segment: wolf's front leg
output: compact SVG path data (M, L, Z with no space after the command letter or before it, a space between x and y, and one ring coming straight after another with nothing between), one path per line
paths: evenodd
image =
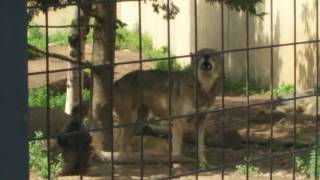
M175 119L173 123L172 130L172 152L173 157L175 155L180 155L181 153L181 149L183 138L183 133L185 121L181 119Z
M207 163L205 153L205 134L207 125L206 124L206 120L202 119L204 120L199 120L199 129L198 133L199 131L198 140L198 155L201 165L206 166Z
M181 151L183 138L183 134L185 121L184 119L176 119L173 121L172 132L172 156L174 156L181 155ZM173 166L175 173L179 174L180 172L181 164L179 163L174 163Z

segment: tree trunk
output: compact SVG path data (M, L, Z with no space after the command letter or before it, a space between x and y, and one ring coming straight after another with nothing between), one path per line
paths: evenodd
M116 3L108 3L104 4L97 4L96 7L95 12L98 17L96 20L96 26L94 27L93 38L93 46L92 65L98 65L107 64L104 66L96 67L92 68L93 87L92 108L92 129L99 128L106 128L106 130L92 133L93 139L93 144L97 149L103 148L107 150L107 151L111 151L112 147L112 99L113 71L113 67L109 65L114 62L115 41L116 19Z
M82 12L82 10L81 9L79 13L77 8L76 8L73 20L72 21L72 26L70 30L69 41L69 54L74 60L76 62L79 60L83 60L84 58L86 40L86 36L89 32L89 28L84 26L89 24L89 17ZM80 79L80 75L78 70L74 70L72 71L68 71L67 74L66 98L65 109L65 113L71 115L72 108L80 102L80 86L81 88L83 84L82 82L83 76L81 76L81 80ZM74 68L78 67L78 65L73 63L68 63L68 68ZM78 27L78 24L82 26Z

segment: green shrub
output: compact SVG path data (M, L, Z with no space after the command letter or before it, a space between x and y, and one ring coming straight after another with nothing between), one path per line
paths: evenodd
M87 36L87 40L86 40L88 44L92 44L93 42L93 29L91 28Z
M44 88L31 89L29 90L29 94L28 99L29 107L46 107L47 103L47 92L46 87L42 87ZM59 109L63 111L65 107L66 96L65 93L60 93L52 91L49 91L49 95L50 101L49 99L50 108L55 108ZM90 96L90 91L86 89L83 89L82 91L83 99L84 101L89 100Z
M224 79L224 85L225 91L231 92L242 93L240 94L244 93L242 91L244 85L239 82L233 80L229 77L227 75Z
M313 149L310 153L296 157L295 162L296 162L296 166L297 170L309 177L313 176L315 175L316 159L316 151L314 150ZM320 173L319 167L320 165L320 156L318 153L317 163L318 169L318 173ZM320 153L320 150L319 151Z
M89 32L87 35L87 38L86 43L88 44L92 44L93 42L93 29L94 28L90 27ZM94 18L90 18L89 23L90 25L94 25L95 23L95 19Z
M27 40L28 44L29 44L36 47L40 49L44 49L46 44L45 40L44 31L39 27L31 27L29 28L28 29L27 36ZM32 23L29 24L32 25L36 25L38 24Z
M240 165L236 165L236 172L241 175L245 175L247 170L247 165L245 164L238 164ZM253 175L259 174L260 171L259 167L253 165L249 165L248 172L249 170L249 174L255 174Z
M319 94L320 92L320 87L314 86L313 89L315 94Z
M28 101L29 107L45 107L46 105L46 88L40 88L36 89L31 89L29 90Z
M116 33L116 38L115 45L116 49L125 49L138 50L139 48L139 37L138 26L135 26L133 30L127 30L129 29L125 27L121 27L117 28ZM148 34L144 33L142 35L142 49L145 50L143 51L152 49L152 42L151 38ZM91 28L87 36L87 42L88 44L92 44L93 42L93 29ZM93 23L92 21L91 25Z
M48 178L48 162L47 153L46 149L44 145L41 141L38 140L36 141L29 142L29 163L31 170L32 170L39 176L46 179ZM63 159L61 154L57 154L59 155L57 156L51 160L50 165L50 170L51 174L50 174L52 179L56 179L58 175L62 172L63 163ZM44 134L40 131L36 132L35 133L35 138L42 138Z
M174 72L182 71L182 67L177 63L176 59L171 59L170 62L168 63L168 61L166 60L156 61L154 65L154 69L162 71L167 71L169 70L169 63L172 65L171 66L171 71Z
M148 50L144 52L144 57L149 58L166 58L168 55L168 50L166 47L162 47L162 48L154 50ZM153 64L153 69L164 71L168 71L169 69L169 64L167 59L162 59L164 60L155 61ZM182 67L177 63L176 59L170 59L171 66L171 70L174 71L181 71L182 69Z
M68 38L69 32L66 30L62 30L64 31L57 31L49 35L49 44L51 44L61 46L68 46Z
M288 94L293 92L294 90L294 86L291 84L287 84L289 85L282 85L278 87L273 89L274 94L279 95Z
M46 107L47 103L47 91L45 87L41 88L35 89L30 89L28 99L29 107ZM51 91L49 91L49 102L50 108L56 108L62 110L64 110L65 102L65 94L63 93L58 93Z
M90 90L86 89L83 89L82 92L82 99L86 101L88 101L90 98Z
M45 31L43 28L37 27L32 27L28 28L27 38L28 44L32 45L40 49L45 49L46 43L45 35ZM49 44L51 44L63 46L67 46L68 44L68 31L66 30L62 30L64 31L58 31L49 35ZM32 22L30 25L37 25L37 24Z
M66 95L63 93L64 94L60 93L52 93L52 96L50 96L50 108L56 108L62 111L64 111L65 107Z
M119 28L117 28L116 33L116 41L115 43L116 49L132 49L136 50L139 49L139 35L138 26L136 26L133 30L129 30L125 27ZM143 32L141 40L142 44L142 49L145 50L143 51L152 49L152 42L151 38L148 34L144 33Z
M240 94L245 95L247 91L247 85L246 74L247 73L243 72L240 77L240 80L232 80L230 77L226 76L224 80L225 90L229 92L232 92ZM264 94L267 90L267 88L263 87L262 88L259 84L258 86L257 80L254 77L254 75L249 75L248 82L249 87L248 91L249 95L258 94Z
M145 50L143 53L144 57L147 58L163 58L168 57L168 48L166 47L162 47L159 49L153 49Z
M279 143L272 143L272 147L271 147L274 152L279 152L284 151L288 148L283 144Z
M125 27L121 27L117 28L116 33L116 41L115 43L116 49L130 49L135 50L139 49L139 34L138 27L137 25L132 29L134 30L129 30ZM39 27L30 27L28 30L28 43L40 49L44 49L46 44L45 36L45 32ZM62 46L67 46L68 44L68 39L69 31L67 30L61 30L63 31L58 31L49 35L49 44L57 45ZM143 33L141 38L143 51L147 51L152 49L152 41L151 37L147 34ZM93 41L93 29L91 28L87 36L87 43L92 45ZM38 25L33 22L29 24L32 25Z

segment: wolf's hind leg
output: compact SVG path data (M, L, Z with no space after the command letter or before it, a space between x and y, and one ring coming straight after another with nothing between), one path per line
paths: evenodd
M131 125L134 121L135 122L132 116L133 113L123 113L119 114L120 125L123 125L123 127L120 127L119 142L119 151L121 152L125 152L129 151L129 144L131 140L131 136L132 138L135 134L135 127Z
M198 156L201 164L206 164L205 147L205 140L206 124L206 120L202 119L203 120L199 120L199 129L198 134L199 132L198 139Z

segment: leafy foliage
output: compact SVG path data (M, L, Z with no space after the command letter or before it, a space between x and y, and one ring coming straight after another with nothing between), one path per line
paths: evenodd
M69 32L65 30L63 31L58 31L50 35L49 36L49 43L55 45L63 46L67 46L68 44L68 38Z
M133 30L129 30L125 27L119 27L116 31L116 49L139 49L139 38L138 27L136 26ZM45 37L44 33L41 29L40 27L29 27L28 30L28 43L31 45L36 47L40 49L44 49L45 47ZM67 46L68 44L68 38L69 32L66 30L62 31L58 31L49 35L49 44L57 45L62 46ZM142 49L146 51L152 49L152 42L151 38L148 34L144 33L142 35ZM92 30L88 32L87 39L87 43L92 44L93 42L93 32ZM30 25L34 26L38 25L32 22L31 21Z
M314 86L313 89L313 90L315 94L319 94L320 92L320 86L316 87L318 86Z
M131 31L124 27L121 27L116 30L116 49L139 49L139 35L138 26L135 26L133 30L131 30ZM143 51L152 49L152 42L151 38L148 34L144 33L143 32L141 39L142 47Z
M164 58L168 56L168 48L166 47L161 47L160 49L156 49L152 50L151 49L146 51L144 51L144 56L147 58Z
M29 27L28 29L27 38L27 43L39 49L44 49L46 44L45 34L44 33L44 29L43 29L39 27ZM66 30L62 31L57 31L51 34L49 34L49 44L51 44L63 46L67 46L68 44L68 38L69 32ZM38 24L31 22L30 24L31 26L35 26Z
M71 0L26 0L28 8L28 20L31 21L34 16L39 14L42 10L43 13L46 10L51 9L47 7L50 7L54 10L58 9L63 8L66 3L74 3L79 1ZM256 4L261 3L263 0L205 0L211 3L218 2L226 4L229 8L234 9L238 11L248 11L250 14L261 17L266 13L258 13L256 9ZM138 35L132 36L125 36L129 34L123 27L124 24L118 20L116 22L118 26L117 36L119 36L116 43L116 48L120 49L124 47L128 48L137 47ZM160 11L165 11L164 18L168 18L172 19L180 12L179 8L172 1L168 5L166 0L150 0L155 13L160 13ZM29 43L39 48L44 48L45 42L41 32L35 29L28 32L28 43ZM62 32L53 37L51 41L53 41L59 45L63 45L67 44L67 39ZM148 38L144 39L144 35L142 45L145 50L149 46L150 42ZM92 31L87 41L92 42ZM126 39L123 37L135 37L132 39ZM86 1L90 2L92 0L79 0L82 1ZM91 5L87 5L81 7L87 7ZM93 10L91 6L89 9Z
M245 164L240 164L236 165L236 172L241 175L245 175L247 171L247 165ZM248 168L249 174L258 174L260 171L259 167L255 166L250 164Z
M44 49L45 47L45 42L46 44L45 40L44 33L39 27L30 27L29 29L28 27L27 38L28 43L40 49ZM36 25L35 23L31 22L30 25Z
M256 7L256 5L263 2L263 0L206 0L206 1L211 3L218 2L222 2L227 5L228 8L233 9L237 11L248 11L250 14L261 17L266 14L263 12L257 12ZM53 9L63 8L65 3L76 2L75 0L27 0L27 4L29 7L34 6L39 6L39 8L29 8L28 11L28 16L29 20L31 20L33 16L39 14L40 11L45 11L45 10L47 6L54 7ZM173 19L180 12L179 7L177 7L171 0L169 5L168 5L166 0L149 0L151 1L154 12L159 13L161 11L165 12L164 17L164 18L168 18ZM84 1L91 1L89 0L81 0ZM145 3L148 0L144 0ZM168 9L170 11L167 13Z
M47 103L47 91L45 87L44 88L32 89L29 92L28 100L29 106L30 107L46 107ZM49 98L50 98L49 102L50 108L57 108L61 110L65 109L64 108L65 102L65 94L60 93L56 93L52 91L49 91Z
M289 85L282 85L278 87L273 89L274 94L279 95L288 94L293 92L294 90L294 86L291 84L287 84Z
M206 1L211 3L218 2L222 2L227 5L228 8L233 9L237 11L247 11L252 15L259 16L257 17L262 17L267 13L263 12L257 12L256 5L263 2L263 0L206 0Z
M224 80L225 88L226 91L233 92L238 94L245 95L247 91L247 83L246 74L244 71L241 75L240 80L234 80L227 76L226 76ZM253 75L250 75L248 78L248 87L249 87L248 91L249 95L256 94L262 94L266 92L266 88L259 85Z
M175 17L179 12L180 11L178 7L172 2L170 2L169 7L167 4L165 0L151 0L152 2L152 6L154 10L154 12L159 13L161 11L165 12L163 16L163 18L167 19L169 17L170 19L174 19ZM146 2L146 0L143 1Z
M262 17L267 13L263 12L257 12L256 5L263 2L263 0L205 0L210 3L220 2L222 2L227 5L228 8L233 9L237 11L247 11L252 15L260 17ZM174 19L175 17L179 12L179 7L177 7L171 0L169 6L165 0L151 0L152 2L152 6L154 10L154 12L159 13L162 11L164 12L164 16L162 17L167 18Z
M47 91L45 87L41 88L35 89L30 89L28 99L29 107L46 107L47 103ZM66 94L64 93L60 93L49 90L49 98L50 98L49 102L50 108L55 108L59 109L63 111L64 109L66 98ZM83 100L89 100L90 95L90 91L85 89L82 90Z
M169 63L171 64L171 71L173 72L182 71L182 67L177 63L176 59L170 59L170 61L168 64L168 61L167 60L163 60L155 62L154 69L162 71L169 71Z
M285 144L279 143L272 143L272 147L271 147L274 152L278 152L285 151L287 148Z
M45 145L40 141L39 140L35 141L29 142L29 164L31 169L39 176L46 179L48 178L48 163L47 152L45 148ZM62 154L58 154L50 163L50 170L51 174L50 174L52 179L56 179L58 175L62 172L63 162ZM44 134L40 131L36 131L35 134L35 138L42 138Z
M315 170L316 164L317 163L319 167L320 163L320 158L319 153L317 158L316 158L316 151L314 150L313 149L310 153L305 155L296 157L295 162L296 162L296 166L297 170L303 173L309 177L314 176L315 174ZM316 159L317 159L317 162L316 161Z
M169 64L170 62L171 66L171 70L174 72L177 71L181 71L182 69L182 67L177 63L176 59L170 59L170 60L168 64L168 60L166 59L162 60L161 60L154 62L154 69L164 71L168 71L169 69ZM147 58L164 58L168 57L168 48L166 47L161 47L163 48L153 50L153 49L148 50L144 52L144 56Z
M245 95L247 90L246 83L246 75L244 71L241 75L241 76L240 80L234 80L227 76L226 76L224 81L225 85L225 90L231 92L239 94ZM271 94L271 91L266 87L262 87L258 84L256 78L255 80L254 76L251 75L250 74L248 84L249 82L249 95L258 94ZM277 87L273 89L273 93L276 95L280 95L289 94L293 92L294 88L292 84L288 84L286 85L282 85Z
M27 10L28 16L28 20L31 21L34 16L39 14L42 10L43 13L47 8L49 10L48 6L49 7L53 7L54 10L59 9L65 7L64 4L70 2L75 2L75 0L26 0L27 4L28 7L32 7L36 6L38 8L28 8Z

